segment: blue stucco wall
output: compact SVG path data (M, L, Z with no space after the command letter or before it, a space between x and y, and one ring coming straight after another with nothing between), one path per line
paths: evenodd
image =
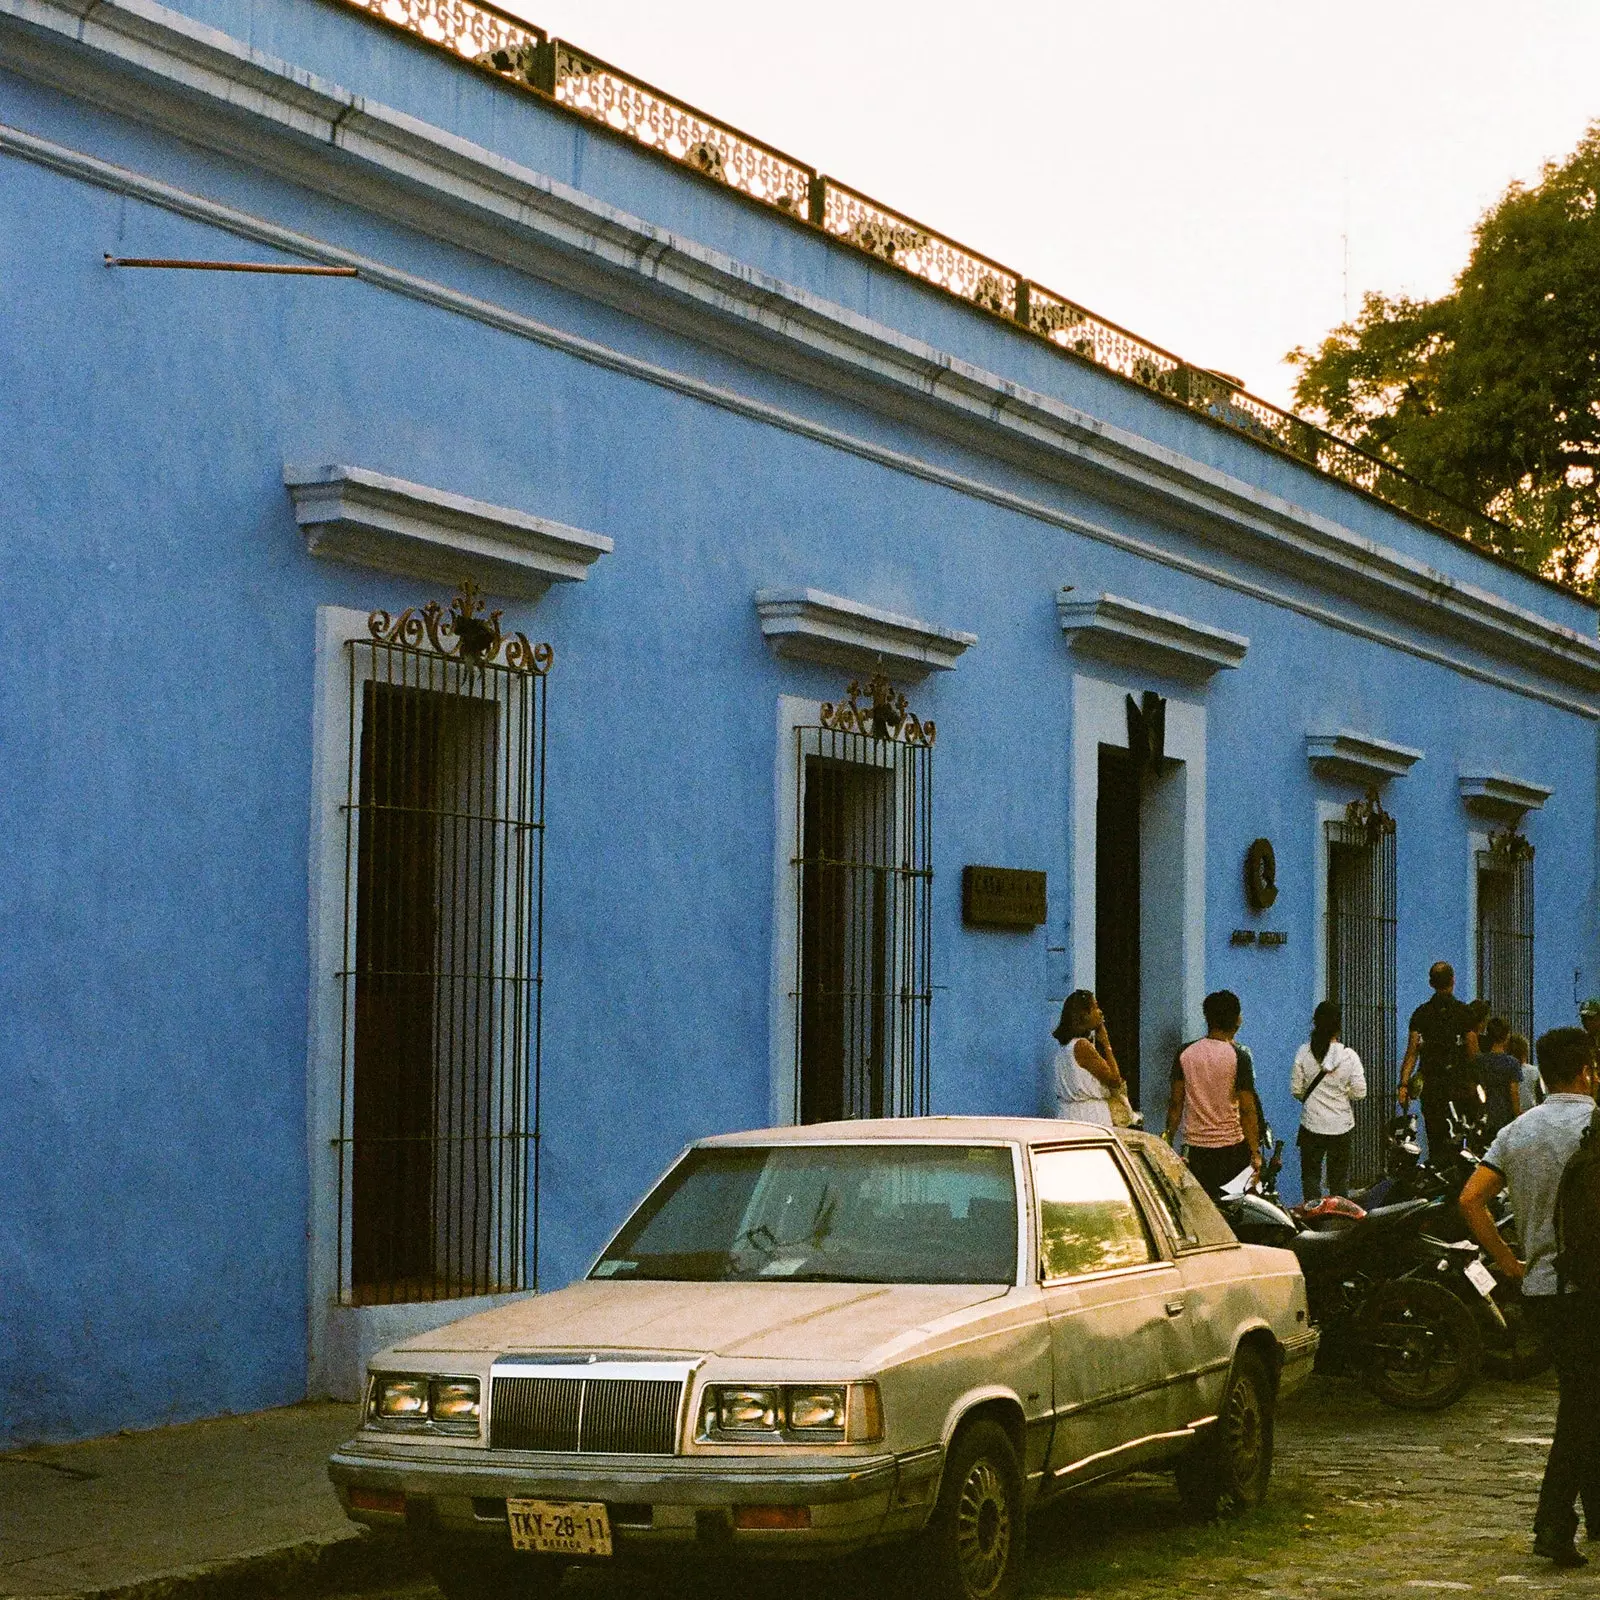
M1457 771L1508 768L1557 790L1530 830L1539 853L1540 1026L1569 1018L1572 967L1600 989L1594 946L1594 722L993 503L359 282L107 272L101 254L233 257L236 238L22 159L0 155L4 489L0 829L7 914L0 924L0 1014L8 1018L0 1142L0 1439L60 1438L289 1401L304 1393L306 1361L307 860L315 608L405 606L419 585L307 556L281 481L284 462L348 462L597 530L617 541L591 577L507 618L556 648L550 715L544 1078L543 1282L566 1281L686 1139L767 1119L772 902L776 698L837 698L842 675L771 658L751 607L757 587L802 583L978 633L969 658L912 695L937 722L933 1098L937 1111L1038 1111L1049 1002L1065 990L1072 671L1051 598L1062 584L1113 592L1250 636L1248 661L1208 689L1207 982L1243 994L1270 1117L1292 1131L1286 1072L1311 1007L1315 800L1345 795L1309 775L1303 737L1310 725L1353 726L1428 753L1386 799L1400 824L1402 1014L1437 956L1466 963L1466 829ZM1283 461L1026 340L325 5L193 5L192 14L1173 448L1341 517L1348 526L1590 633L1594 613ZM1190 533L928 433L901 417L774 374L22 79L0 74L6 122L220 199L1023 496L1243 572ZM971 860L1046 868L1053 921L1031 936L976 933L959 924L960 865ZM1284 950L1233 949L1244 847L1262 833L1278 845Z

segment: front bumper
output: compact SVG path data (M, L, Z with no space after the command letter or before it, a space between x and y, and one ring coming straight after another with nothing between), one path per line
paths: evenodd
M609 1508L617 1545L707 1542L739 1546L761 1555L822 1555L912 1530L926 1520L936 1496L943 1451L936 1449L825 1461L742 1456L642 1457L447 1450L418 1444L394 1444L361 1436L346 1443L329 1460L328 1473L350 1517L380 1527L404 1522L443 1536L509 1542L504 1506L507 1497L605 1502ZM804 1506L810 1509L810 1527L802 1529L735 1529L733 1511L739 1506ZM405 1497L405 1515L351 1508L350 1491L356 1488Z

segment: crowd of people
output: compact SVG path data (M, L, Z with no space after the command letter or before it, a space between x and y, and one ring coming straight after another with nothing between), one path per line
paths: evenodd
M1559 1389L1556 1426L1535 1516L1534 1552L1563 1568L1588 1565L1575 1541L1581 1514L1590 1540L1600 1539L1600 1270L1581 1271L1577 1229L1600 1241L1600 1199L1573 1215L1571 1170L1587 1136L1600 1145L1600 998L1579 1005L1580 1026L1552 1029L1538 1039L1536 1064L1528 1042L1485 1003L1459 1000L1452 967L1441 960L1428 969L1430 996L1410 1017L1398 1088L1400 1108L1420 1104L1430 1157L1451 1148L1464 1124L1477 1127L1485 1154L1460 1194L1461 1214L1503 1278L1516 1283L1554 1361ZM1263 1123L1250 1050L1236 1040L1243 1018L1239 997L1224 989L1204 999L1205 1035L1184 1046L1174 1061L1164 1133L1170 1142L1183 1136L1183 1156L1212 1197L1247 1174L1261 1172ZM1366 1074L1358 1053L1342 1041L1339 1005L1325 1000L1314 1009L1308 1038L1293 1057L1288 1088L1301 1107L1298 1139L1304 1199L1342 1194L1348 1186L1355 1103L1368 1096ZM1092 992L1080 990L1067 997L1055 1035L1054 1086L1059 1117L1111 1126L1137 1121L1101 1010ZM1510 1242L1498 1227L1489 1206L1503 1190L1509 1194L1517 1231Z

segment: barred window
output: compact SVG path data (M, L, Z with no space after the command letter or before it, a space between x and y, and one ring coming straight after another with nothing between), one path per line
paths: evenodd
M1487 847L1476 852L1477 945L1477 993L1518 1032L1531 1041L1534 1035L1534 846L1514 830L1491 835Z
M350 753L346 789L342 1068L340 1122L340 1270L349 1298L358 1303L429 1301L521 1289L532 1283L536 1258L542 916L545 693L549 648L500 637L498 612L483 618L481 602L466 588L448 614L436 603L393 619L374 612L368 638L349 641Z
M928 1107L931 929L931 781L934 726L915 717L885 679L877 676L864 685L851 683L846 703L823 706L819 725L796 728L797 835L793 855L798 923L795 978L794 1103L798 1122L926 1114Z
M1397 1003L1396 937L1397 927L1396 825L1374 791L1364 800L1351 803L1342 818L1327 822L1327 954L1326 995L1341 1006L1343 1039L1362 1057L1368 1086L1367 1097L1353 1106L1356 1122L1352 1153L1355 1176L1371 1180L1382 1174L1385 1122L1398 1087L1396 1051Z

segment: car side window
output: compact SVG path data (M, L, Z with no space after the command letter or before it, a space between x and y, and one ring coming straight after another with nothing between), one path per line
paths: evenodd
M1039 1217L1040 1260L1045 1278L1063 1278L1143 1265L1158 1257L1137 1201L1109 1148L1091 1146L1035 1152L1034 1175Z
M1123 1137L1125 1144L1143 1164L1152 1181L1152 1185L1173 1225L1173 1230L1182 1250L1237 1244L1237 1240L1227 1222L1188 1167L1166 1142L1149 1135L1131 1133Z

